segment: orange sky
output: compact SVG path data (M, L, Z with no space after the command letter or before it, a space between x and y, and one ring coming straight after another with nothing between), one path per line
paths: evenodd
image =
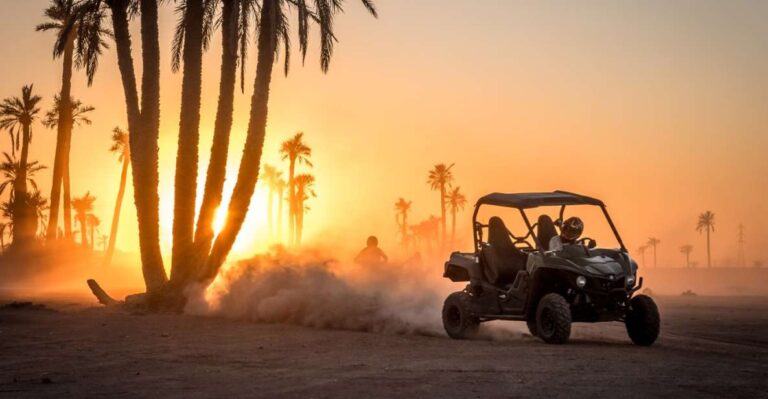
M661 239L659 264L679 265L684 261L677 247L691 242L695 247L692 258L704 264L704 240L694 229L698 213L708 209L717 214L713 258L716 265L735 258L737 224L746 225L748 261L765 258L758 250L768 245L768 234L759 230L767 224L768 120L768 26L764 22L768 3L757 1L715 1L513 2L501 0L480 2L379 0L380 19L371 19L356 2L349 2L337 23L338 46L328 76L320 73L314 46L303 69L296 61L289 76L273 79L265 161L283 167L276 152L281 141L300 129L313 149L318 196L306 218L307 239L352 248L361 246L367 234L378 234L385 249L394 245L393 203L400 195L414 201L413 222L439 212L437 195L425 186L426 172L434 162L455 162L455 177L471 202L488 191L544 191L564 189L604 198L631 250L653 235ZM87 89L83 73L76 74L73 95L97 107L93 125L75 131L72 154L73 195L89 190L98 197L95 212L103 221L102 231L107 232L119 180L119 164L107 150L112 127L125 124L124 100L112 49L102 59L94 86ZM19 94L22 84L33 83L47 110L60 86L60 62L51 60L52 33L34 33L34 26L41 21L45 0L0 2L0 53L0 98ZM170 41L175 18L169 5L161 16L162 45L165 50L162 75L161 178L163 245L169 251L175 154L181 75L170 73ZM206 169L217 96L219 41L217 36L205 58L200 173ZM247 255L264 243L264 190L259 190L234 252ZM243 143L250 93L238 94L227 187L231 190ZM129 188L118 241L118 248L134 252L137 248L135 213ZM30 157L51 166L55 134L37 124ZM50 169L38 177L44 194L49 195ZM460 215L460 232L468 236L469 210ZM254 57L250 58L247 88L253 84ZM6 134L0 135L0 149L9 149Z

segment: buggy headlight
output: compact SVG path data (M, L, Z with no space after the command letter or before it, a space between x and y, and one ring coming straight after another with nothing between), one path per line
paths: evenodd
M635 276L631 275L626 278L626 285L629 287L633 287L635 283Z
M576 279L576 284L578 288L583 288L586 284L587 280L586 277L582 276L578 276Z

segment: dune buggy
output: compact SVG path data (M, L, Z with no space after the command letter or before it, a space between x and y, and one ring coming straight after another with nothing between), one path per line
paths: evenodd
M480 323L493 320L508 320L525 321L531 334L548 343L561 344L569 340L572 322L623 322L630 338L635 344L646 346L653 344L659 335L660 321L658 309L652 298L644 295L634 295L642 286L642 279L637 280L638 265L630 256L603 202L597 199L562 191L548 193L488 194L477 201L473 215L474 252L453 252L445 265L444 276L454 282L469 282L463 290L451 294L445 301L442 314L444 328L450 337L458 339L471 338L477 331ZM584 237L572 243L550 248L552 238L558 236L566 209L578 205L599 207L610 229L606 228L618 244L618 248L598 248L595 239ZM477 220L480 207L509 208L514 216L519 212L525 232L517 235L508 230L503 220L492 212L485 225ZM543 212L533 225L526 211L540 207L560 212L555 220Z

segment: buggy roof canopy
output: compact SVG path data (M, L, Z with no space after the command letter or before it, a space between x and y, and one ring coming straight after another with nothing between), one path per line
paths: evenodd
M513 194L503 193L492 193L482 197L477 202L476 206L485 205L491 205L518 208L523 209L544 206L581 205L588 205L605 206L601 200L577 194L561 191L555 191L553 192L531 193L517 193Z

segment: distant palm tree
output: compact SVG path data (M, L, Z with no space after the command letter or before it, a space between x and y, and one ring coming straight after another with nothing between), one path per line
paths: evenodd
M401 244L405 247L408 243L408 214L410 211L412 205L412 201L407 201L403 198L401 196L395 204L396 216L396 222L400 230L401 240Z
M0 165L0 173L2 176L2 180L0 180L0 196L4 193L6 189L10 188L10 198L12 203L16 191L14 187L18 180L18 177L21 171L21 163L4 151L3 155L5 159ZM46 168L45 166L39 165L37 161L32 161L27 163L26 178L27 183L35 190L39 190L35 178L37 172L38 172Z
M100 219L93 214L91 213L86 215L86 220L90 230L90 246L93 251L95 248L95 230L101 223Z
M707 252L707 264L708 268L711 268L711 255L710 236L710 232L714 232L715 215L712 211L707 211L701 214L700 213L696 229L700 234L703 230L706 232Z
M100 246L102 250L102 251L106 251L108 242L108 236L104 234L100 234L98 240L98 246Z
M118 229L121 210L123 200L127 181L127 175L130 162L130 152L129 137L128 133L122 130L118 127L114 127L112 137L112 145L108 151L115 153L118 157L118 161L122 163L120 183L114 211L113 215L108 244L103 263L106 267L110 264L114 251Z
M641 258L642 260L642 264L645 265L646 265L646 261L645 254L648 247L647 245L643 245L639 247L638 246L637 252L640 253Z
M72 234L71 207L71 186L70 182L69 147L68 143L64 146L67 151L63 156L62 164L60 173L64 176L59 176L59 180L55 180L52 184L63 184L63 209L65 237L71 238ZM92 122L87 115L95 110L94 106L85 105L79 100L71 97L69 104L71 111L67 117L71 126L65 130L70 141L72 132L74 126L92 125ZM57 94L54 98L54 106L46 114L42 122L44 126L52 129L57 127L60 119L61 101ZM53 239L57 233L55 228L48 231ZM58 208L55 212L58 219ZM49 226L53 223L49 220ZM52 191L52 194L59 194ZM52 209L51 216L54 214ZM59 221L55 221L54 225Z
M303 224L305 211L310 209L305 206L305 201L311 197L317 196L314 190L315 177L310 174L300 174L295 176L296 192L296 198L297 202L296 207L298 209L296 217L296 232L294 245L297 246L301 244L303 229Z
M15 202L11 205L18 208L13 212L16 218L14 232L14 244L22 245L35 238L36 222L32 223L34 216L33 211L27 208L19 199L27 199L27 177L29 146L32 139L32 124L37 118L40 111L38 105L42 98L32 94L33 85L23 86L21 97L13 97L4 99L0 105L0 128L8 131L12 139L12 153L20 149L19 166L14 187L14 194Z
M448 195L448 202L450 209L452 217L451 243L453 243L455 239L456 223L456 216L457 212L463 209L467 202L467 200L464 194L460 192L460 187L455 187Z
M283 238L283 204L285 199L284 196L284 192L287 186L286 180L282 178L278 178L275 182L275 189L277 193L278 201L277 224L277 233L278 241L282 242Z
M304 132L298 132L291 138L283 142L280 149L281 159L289 161L288 192L289 214L289 242L293 243L296 242L296 233L298 208L297 191L295 179L295 169L297 164L305 164L310 167L314 167L312 163L309 159L312 154L311 148L304 143L303 138Z
M56 237L60 199L62 184L69 190L67 171L69 163L69 153L71 145L71 135L73 120L72 112L74 104L71 100L71 83L73 67L85 68L89 86L93 81L102 49L107 47L104 38L113 36L110 31L101 26L103 13L98 12L91 14L78 14L78 8L82 5L74 0L51 0L50 5L44 13L48 21L37 26L36 31L54 31L56 35L53 53L54 58L63 58L63 64L61 89L57 97L65 101L56 101L54 115L56 121L57 135L53 171L50 218L46 235L49 240ZM71 237L70 199L67 192L63 206L66 224L66 237Z
M85 247L89 246L87 237L88 215L93 209L93 205L96 198L87 192L84 196L72 199L72 207L76 214L76 218L80 224L81 230L81 245Z
M442 163L434 165L433 169L429 171L427 183L430 185L431 189L440 192L441 225L442 227L442 238L443 244L445 244L446 234L446 223L447 189L450 188L453 181L453 176L451 170L454 164L448 166Z
M684 245L680 247L680 252L684 254L686 257L686 267L689 268L691 267L690 256L691 253L693 249L693 245Z
M649 238L647 243L646 245L653 248L654 262L654 268L658 267L657 266L657 246L661 241L656 238L653 237Z
M264 183L268 190L267 219L269 236L273 237L274 233L273 222L274 217L273 206L273 198L275 194L275 190L276 180L280 177L281 173L273 166L265 163L259 180Z
M36 221L37 226L39 222L39 235L44 239L46 232L45 212L49 209L48 204L48 200L43 196L39 190L35 190L30 194L28 194L27 203L30 208L34 211L33 214Z

